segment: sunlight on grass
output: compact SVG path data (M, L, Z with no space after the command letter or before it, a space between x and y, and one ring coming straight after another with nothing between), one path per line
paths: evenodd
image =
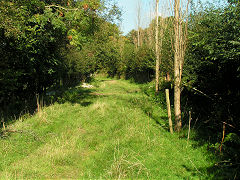
M127 81L121 80L114 80L103 78L99 78L93 82L94 86L93 92L86 92L84 102L76 100L75 99L81 95L75 92L70 96L74 101L67 101L61 104L56 103L48 107L44 107L35 115L20 119L7 128L14 132L6 134L5 138L0 139L0 150L2 154L0 161L0 177L4 179L17 179L62 178L89 178L93 179L97 178L112 179L140 178L145 179L199 179L208 177L206 168L212 164L209 160L204 149L191 147L191 141L188 146L186 139L179 139L177 134L172 135L168 132L167 125L167 116L166 111L149 100L147 96L140 92L140 87L136 84L132 84ZM77 89L76 92L84 92Z
M134 177L138 178L138 177L140 174L145 176L145 177L149 178L149 174L150 170L147 169L144 165L138 158L139 155L134 152L130 152L130 153L126 151L124 152L120 152L119 145L119 140L118 143L115 147L114 150L114 154L113 161L109 170L107 170L107 178L120 179L126 178L129 177Z
M96 101L91 107L90 109L90 113L96 113L96 111L102 115L104 115L106 110L107 110L107 104L103 102Z

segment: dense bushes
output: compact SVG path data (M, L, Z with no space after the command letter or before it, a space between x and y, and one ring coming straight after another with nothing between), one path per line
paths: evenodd
M240 100L238 84L240 83L240 74L239 67L240 69L239 36L239 30L235 30L240 28L239 19L239 7L231 5L222 10L206 11L204 15L203 14L199 20L192 25L190 40L190 45L187 59L185 72L187 73L186 78L187 84L194 87L202 92L204 92L205 96L203 96L201 101L194 101L193 107L197 106L201 108L201 112L205 112L209 116L201 117L211 122L215 121L218 126L222 127L222 122L228 123L235 127L237 132L240 127L237 109L238 109ZM197 107L194 111L199 113L200 116L202 116ZM198 105L198 103L203 103L205 101L206 105Z
M154 53L152 49L147 47L148 46L142 46L132 52L132 56L134 57L127 57L126 61L125 59L126 65L125 76L127 79L131 79L131 78L137 82L143 83L141 82L147 82L152 80L154 76L155 58L155 57Z
M15 4L10 2L2 1L1 4L1 22L6 22L1 24L1 48L0 52L1 56L1 65L0 69L1 77L0 86L1 106L4 101L7 105L10 101L17 101L25 98L37 93L41 93L45 89L53 84L53 83L58 77L58 70L62 68L62 63L60 55L60 49L64 46L65 40L66 29L60 17L58 16L50 10L43 11L42 3L39 4L38 11L36 9L32 9L37 1L33 1L26 3L26 6L22 6L17 3Z
M185 88L183 92L187 105L193 112L193 119L198 122L199 129L202 131L200 138L211 139L211 143L216 143L216 150L219 151L223 135L223 131L225 131L225 138L223 141L222 150L227 159L230 164L224 165L224 167L228 166L233 168L233 171L235 171L234 167L239 167L238 163L240 159L240 155L238 149L236 149L240 144L239 138L240 136L239 110L240 104L240 92L239 88L240 80L240 38L239 29L240 11L238 3L236 4L230 4L223 9L209 9L194 15L190 25L189 43L188 54L187 54L184 79L186 84L190 89Z
M51 87L69 83L75 80L79 81L88 79L92 73L93 73L99 68L100 60L107 59L117 61L111 44L113 40L109 38L111 32L115 33L111 36L119 35L118 27L111 22L117 18L120 12L114 4L108 4L108 9L106 9L105 3L98 0L90 1L86 0L80 1L65 0L59 1L43 1L39 0L29 1L23 1L15 0L9 1L4 0L0 2L0 60L0 112L5 114L9 108L11 104L24 104L25 101L35 99L36 94L40 94L45 92ZM104 47L110 47L106 52ZM107 37L108 41L103 40Z

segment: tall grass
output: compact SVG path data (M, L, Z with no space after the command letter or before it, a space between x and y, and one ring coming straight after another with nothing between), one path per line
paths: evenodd
M155 104L142 92L139 85L130 83L127 81L102 78L98 78L93 82L94 88L90 90L84 90L79 86L68 91L61 97L59 97L59 102L47 107L43 107L40 112L32 116L17 121L13 124L7 127L8 130L0 140L0 150L1 154L0 163L0 177L4 179L65 178L74 178L123 179L128 178L159 179L192 179L211 178L206 169L214 163L209 160L208 155L203 148L193 148L192 143L187 144L187 139L179 139L178 134L171 135L167 129L167 114L166 110Z

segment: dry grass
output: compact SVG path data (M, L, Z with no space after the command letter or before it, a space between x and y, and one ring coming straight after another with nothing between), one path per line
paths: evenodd
M120 141L117 141L117 145L114 148L114 154L113 161L111 165L109 170L105 170L107 171L107 175L106 178L117 179L125 179L129 177L132 177L139 178L139 175L145 175L146 178L149 178L149 174L150 172L138 158L139 155L134 152L129 153L128 150L123 151L120 151L119 142Z

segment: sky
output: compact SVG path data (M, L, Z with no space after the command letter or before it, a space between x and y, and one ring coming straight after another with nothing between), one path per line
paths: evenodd
M122 16L122 21L120 26L121 30L123 33L125 35L133 29L137 29L137 10L138 2L140 1L141 7L141 27L145 28L146 27L147 27L149 23L154 16L154 4L156 0L116 0L119 6L122 10L123 15ZM201 0L202 3L204 3L208 0ZM158 15L161 15L161 4L160 7L160 14ZM209 2L214 2L214 0L209 0ZM216 3L217 0L215 0Z
M138 1L140 0L119 0L117 1L119 6L122 10L123 15L122 16L121 31L123 31L124 35L125 35L130 31L133 29L136 29L137 25L137 9ZM142 0L142 14L144 14L148 16L148 17L151 16L146 14L149 13L150 13L150 2L153 2L153 0ZM145 16L142 21L144 21L145 24L149 22L150 21L146 19L147 17Z

